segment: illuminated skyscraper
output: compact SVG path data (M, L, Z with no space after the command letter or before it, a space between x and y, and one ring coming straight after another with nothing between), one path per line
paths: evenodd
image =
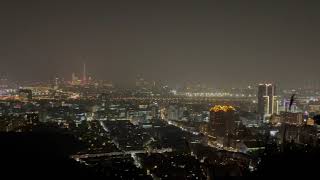
M54 82L54 88L56 91L59 87L60 83L60 79L57 77L55 77Z
M75 73L72 73L72 84L75 85L77 83L78 79L78 78Z
M212 128L214 132L214 135L218 137L225 137L233 133L234 130L236 125L236 121L235 108L231 106L222 106L216 105L210 109L210 125Z
M168 119L171 120L178 120L179 118L179 111L177 106L175 105L170 105L168 108L168 113L167 111L168 115Z
M0 88L8 88L8 79L5 77L0 77Z
M83 66L83 80L82 78L84 84L85 83L87 82L87 76L86 67L86 63L84 63Z
M271 84L259 84L258 91L258 114L260 115L261 119L266 120L266 117L270 117L273 114L278 114L279 101L277 100L276 91L275 85Z

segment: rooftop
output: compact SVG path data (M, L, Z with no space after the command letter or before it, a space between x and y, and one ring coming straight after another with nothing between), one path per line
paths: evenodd
M226 112L235 111L235 108L233 106L229 106L223 105L224 106L220 105L216 105L210 109L211 113L212 111L215 112L223 111Z

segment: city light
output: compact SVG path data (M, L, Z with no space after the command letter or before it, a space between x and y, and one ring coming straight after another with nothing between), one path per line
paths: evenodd
M85 179L204 180L213 180L228 177L280 177L301 176L306 179L312 174L317 180L320 157L320 82L318 68L320 64L320 22L319 1L313 1L222 1L98 1L0 1L0 170L2 179L45 179L49 177L56 179Z

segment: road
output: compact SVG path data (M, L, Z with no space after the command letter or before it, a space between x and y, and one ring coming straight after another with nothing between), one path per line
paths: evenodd
M149 151L145 150L136 150L130 151L114 152L104 153L88 154L72 155L71 158L76 159L80 159L93 158L97 157L112 156L128 155L144 153L163 153L170 152L174 151L170 148L165 148L161 149L157 149Z

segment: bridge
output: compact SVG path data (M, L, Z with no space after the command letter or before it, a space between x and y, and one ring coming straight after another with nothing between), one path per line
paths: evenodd
M232 103L236 104L245 102L250 103L252 103L254 99L253 97L204 97L196 97L178 96L174 96L172 97L110 97L109 100L115 102L121 101L124 102L128 101L147 102L152 102L171 103L211 103L216 102L229 104Z

